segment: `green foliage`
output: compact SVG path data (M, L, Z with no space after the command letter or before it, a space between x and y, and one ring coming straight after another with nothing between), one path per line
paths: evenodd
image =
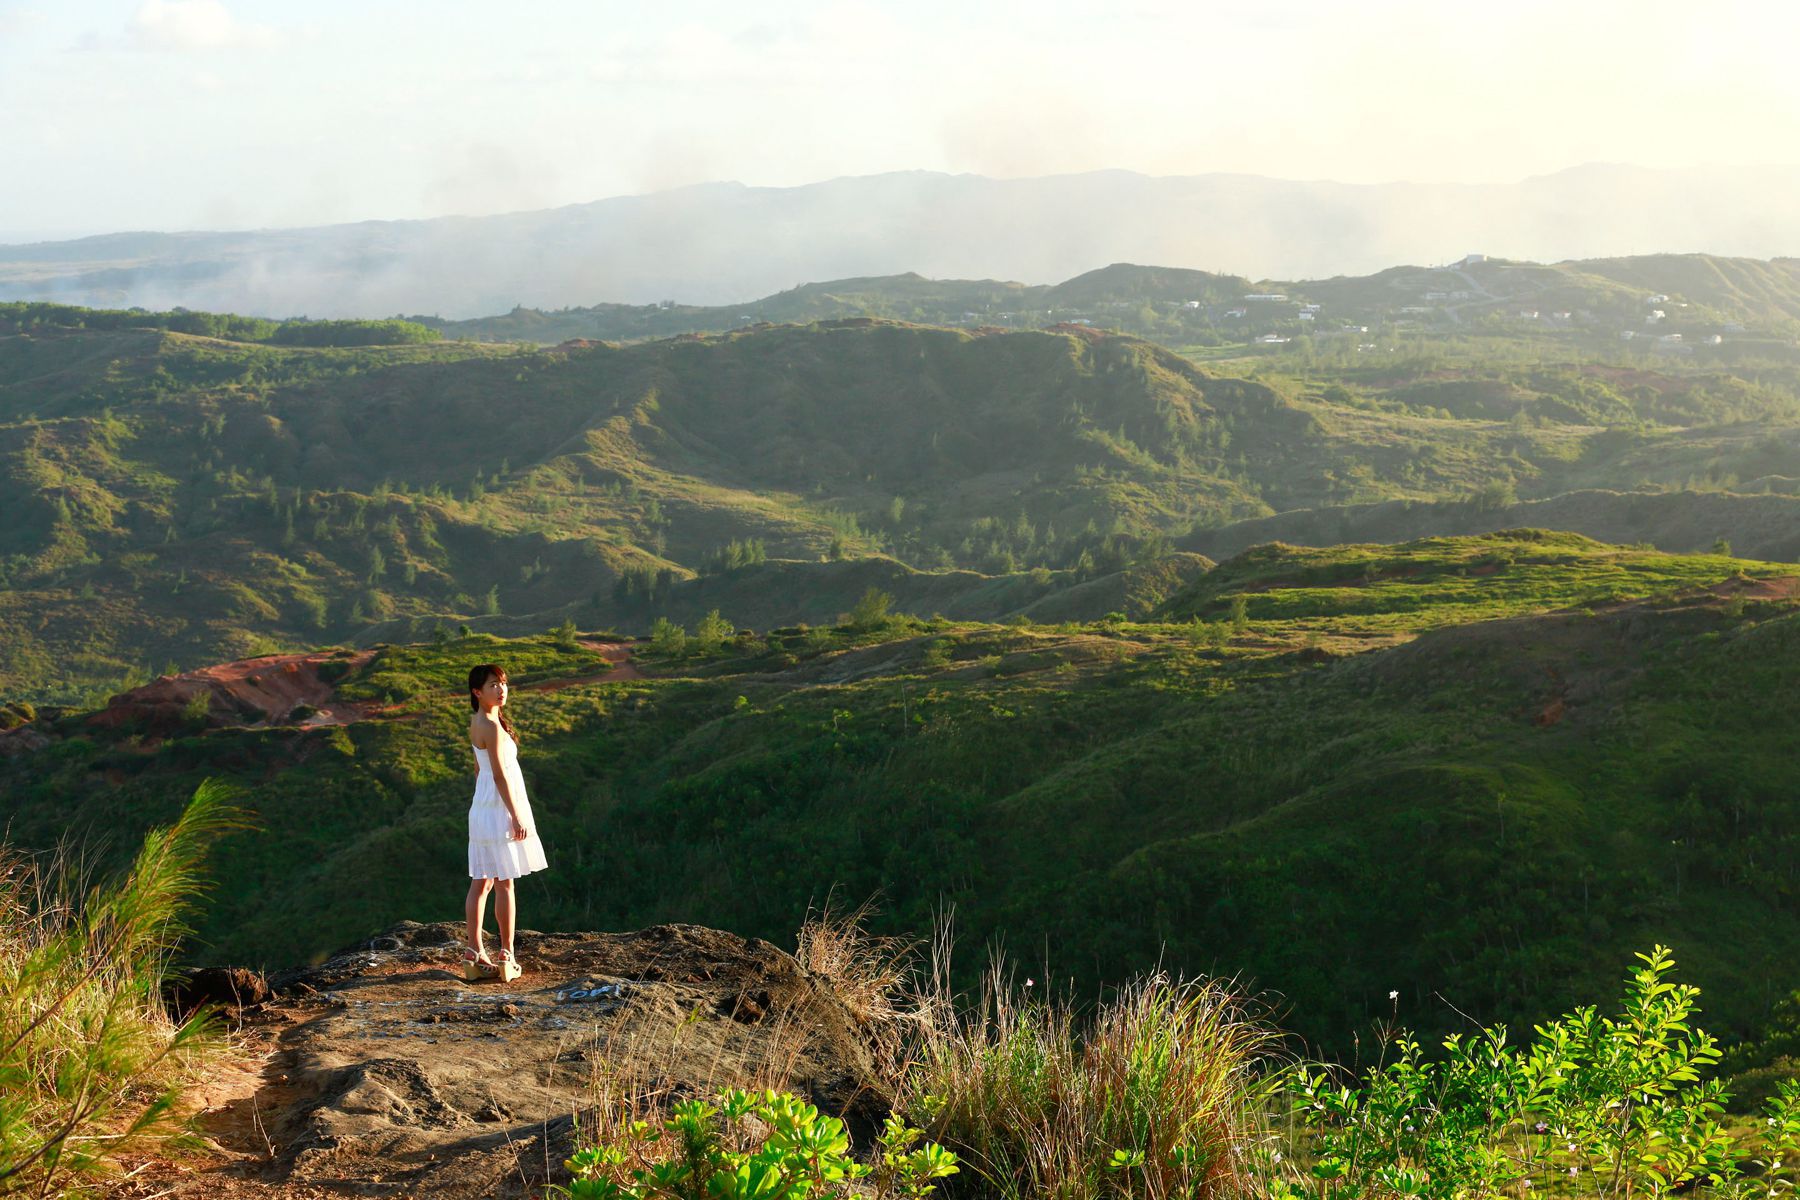
M441 332L412 321L394 319L384 320L353 319L349 320L314 320L296 319L282 322L266 340L278 345L317 347L349 347L412 344L436 341L442 337Z
M651 649L660 655L677 656L684 652L689 640L685 628L660 616L652 626L650 640Z
M935 1181L958 1173L957 1157L934 1143L919 1144L921 1132L890 1116L882 1133L874 1166L853 1159L842 1120L821 1115L816 1107L789 1093L770 1090L754 1093L733 1088L718 1095L714 1104L698 1100L676 1102L661 1125L640 1119L619 1122L613 1138L580 1149L564 1163L572 1178L568 1185L551 1187L550 1194L573 1200L844 1200L868 1195L881 1200L921 1200L935 1191Z
M1278 1177L1272 1194L1296 1198L1423 1197L1435 1200L1509 1194L1621 1197L1665 1195L1701 1183L1734 1195L1782 1195L1793 1188L1786 1172L1800 1152L1800 1085L1790 1084L1772 1101L1754 1142L1742 1145L1720 1124L1726 1098L1721 1082L1700 1078L1720 1057L1715 1040L1690 1023L1699 989L1667 979L1675 964L1667 949L1658 946L1629 977L1619 1016L1602 1016L1591 1006L1540 1026L1528 1045L1513 1047L1503 1026L1445 1039L1443 1059L1427 1059L1420 1044L1401 1029L1383 1041L1395 1058L1367 1070L1355 1084L1339 1083L1329 1071L1301 1067L1288 1087L1307 1141Z
M721 616L718 609L711 609L697 625L693 640L696 649L703 653L709 654L717 652L733 634L734 628L732 624Z
M118 1156L152 1147L194 1144L175 1108L184 1084L196 1075L210 1050L204 1013L175 1023L162 1010L161 989L200 881L200 869L207 847L235 823L221 787L209 784L197 790L174 825L149 831L130 867L119 878L81 894L78 868L60 860L47 874L9 846L0 852L0 1194L68 1195L117 1170Z
M872 587L867 589L849 613L847 622L853 630L866 631L880 628L886 621L894 598L888 593Z

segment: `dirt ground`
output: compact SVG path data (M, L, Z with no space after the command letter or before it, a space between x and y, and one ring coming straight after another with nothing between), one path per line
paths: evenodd
M465 982L460 971L460 926L404 923L318 966L269 978L275 998L243 1014L239 1052L197 1094L210 1151L182 1161L155 1159L127 1163L133 1174L109 1192L122 1200L407 1197L447 1200L539 1196L573 1146L576 1117L595 1103L597 1080L623 1075L640 1088L678 1099L731 1086L788 1085L865 1136L876 1128L888 1104L859 1023L830 987L773 944L695 926L664 925L629 934L518 934L523 978L511 984Z
M383 704L338 700L334 685L321 677L320 668L328 661L342 662L341 674L353 674L374 655L373 649L346 656L334 651L266 656L228 662L177 675L165 676L113 698L106 707L87 720L98 727L129 725L159 736L185 730L190 724L184 710L195 696L205 694L209 700L209 724L294 723L305 725L344 724L368 716Z

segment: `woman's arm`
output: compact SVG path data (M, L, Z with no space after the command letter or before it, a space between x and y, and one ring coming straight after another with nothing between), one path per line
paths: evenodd
M511 836L513 840L524 840L529 833L520 819L517 805L512 793L509 776L502 767L498 750L498 737L489 732L485 749L489 759L489 764L500 796L507 809L511 822Z

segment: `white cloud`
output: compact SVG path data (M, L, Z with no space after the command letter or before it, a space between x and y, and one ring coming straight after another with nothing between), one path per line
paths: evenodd
M264 47L273 44L276 34L271 27L238 21L220 0L145 0L126 27L127 43L135 48L150 50L210 50Z

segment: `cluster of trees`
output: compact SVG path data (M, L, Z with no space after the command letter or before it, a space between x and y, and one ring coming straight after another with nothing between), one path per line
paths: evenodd
M105 330L156 329L243 342L312 347L346 347L426 343L442 339L440 331L412 321L398 319L376 320L312 320L301 318L278 322L262 318L191 311L179 308L164 313L141 310L97 310L77 306L31 302L0 303L0 328L28 332L42 328Z

